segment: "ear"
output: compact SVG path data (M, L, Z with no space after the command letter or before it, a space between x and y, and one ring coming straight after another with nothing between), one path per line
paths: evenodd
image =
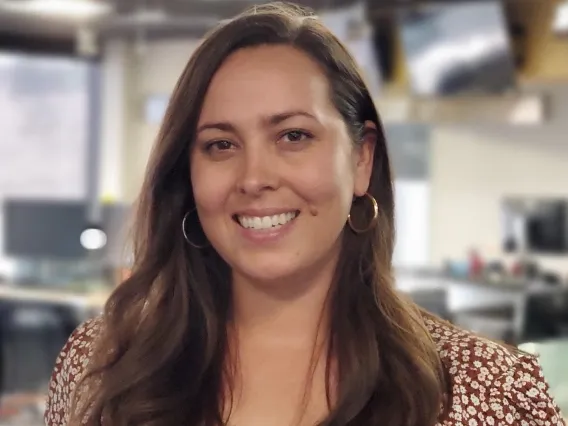
M371 121L364 122L363 140L357 147L355 151L355 168L354 191L354 195L358 197L365 195L369 188L373 165L374 154L377 141L377 125Z

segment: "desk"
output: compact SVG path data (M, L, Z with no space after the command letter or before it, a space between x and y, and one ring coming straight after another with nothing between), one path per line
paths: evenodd
M561 296L568 292L568 287L559 285L550 285L536 281L513 281L493 282L448 276L438 272L418 272L399 270L397 274L397 288L402 292L411 295L418 294L422 300L421 293L430 293L430 299L437 297L440 303L446 303L445 309L450 317L463 319L468 324L457 323L480 334L484 334L496 339L500 339L504 331L514 341L519 341L526 329L526 309L528 300L533 297L558 295L558 300L562 300ZM511 316L503 320L494 318L485 318L474 311L490 310L494 308L505 309L511 312ZM428 300L429 305L424 307L428 310L433 301ZM439 314L438 310L433 312Z
M35 289L12 286L0 286L0 383L3 393L35 392L39 387L43 387L50 375L57 355L73 330L82 322L97 315L102 311L108 295L100 293L75 293L54 289Z
M451 313L455 313L479 309L503 308L508 307L513 311L511 320L507 321L510 325L514 339L520 339L525 329L526 310L528 299L534 296L564 295L568 289L563 286L553 286L538 282L498 283L481 282L463 279L445 278L448 295L448 307Z

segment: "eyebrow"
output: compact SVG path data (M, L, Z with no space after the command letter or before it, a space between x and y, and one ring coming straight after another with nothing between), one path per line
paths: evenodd
M312 114L305 111L299 110L294 110L292 111L288 111L271 115L262 118L263 125L270 127L277 125L289 119L297 116L301 116L309 118L313 120L318 121L316 117ZM213 122L211 123L205 123L198 127L197 132L198 133L208 129L219 130L229 132L236 132L235 126L229 122Z

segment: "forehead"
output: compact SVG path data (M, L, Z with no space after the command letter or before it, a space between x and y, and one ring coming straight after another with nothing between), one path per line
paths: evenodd
M212 118L237 120L251 115L266 114L291 109L302 109L317 115L332 113L334 109L329 96L329 84L326 76L317 62L303 52L289 46L261 46L242 49L232 54L223 64L214 76L206 94L200 120Z

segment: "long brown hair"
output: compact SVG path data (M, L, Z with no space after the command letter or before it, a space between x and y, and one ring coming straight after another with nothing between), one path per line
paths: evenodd
M86 419L88 424L222 426L224 422L222 410L230 396L232 374L226 327L231 304L230 268L212 248L197 249L185 243L181 230L182 217L194 208L189 169L190 150L202 104L212 77L229 55L240 49L269 44L289 45L306 53L319 64L329 79L332 102L344 119L355 144L362 140L365 121L370 120L378 125L373 169L369 191L380 205L378 226L366 234L354 234L346 225L331 303L328 359L333 358L338 370L331 385L328 372L328 388L333 387L335 396L328 416L320 425L393 426L426 426L436 424L445 389L444 372L435 347L426 330L419 311L396 294L391 266L394 237L394 204L391 174L383 130L371 97L354 62L340 42L306 9L289 4L276 3L256 7L217 27L207 36L190 59L174 91L149 165L139 201L134 237L135 262L131 276L117 288L106 305L101 335L97 338L97 352L82 387L93 383L84 405L75 400L76 419ZM188 225L190 233L204 235L196 219ZM362 210L355 204L351 215L360 217Z

